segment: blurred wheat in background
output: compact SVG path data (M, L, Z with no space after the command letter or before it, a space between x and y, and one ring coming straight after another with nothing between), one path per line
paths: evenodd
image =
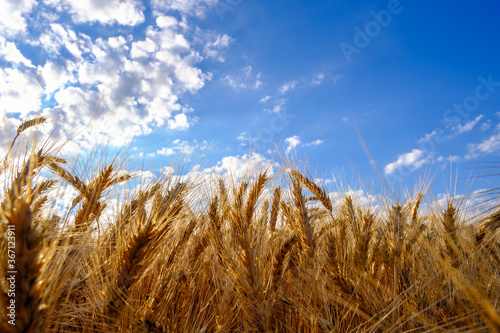
M340 205L334 205L326 189L319 185L303 170L291 166L275 173L268 170L250 170L242 179L204 178L163 174L155 178L139 179L120 158L89 158L85 173L78 172L78 161L58 156L58 147L18 139L22 133L32 132L47 119L38 117L20 124L18 134L1 159L2 192L0 210L1 224L0 281L2 286L0 316L2 332L355 332L500 331L499 303L500 299L500 211L495 210L471 222L459 204L450 200L444 211L421 209L426 193L417 193L398 202L387 201L376 206L362 204L347 192ZM9 296L9 243L6 234L15 229L15 297ZM63 207L56 188L70 187L77 193L71 205ZM15 326L9 323L8 309L11 299L15 299Z

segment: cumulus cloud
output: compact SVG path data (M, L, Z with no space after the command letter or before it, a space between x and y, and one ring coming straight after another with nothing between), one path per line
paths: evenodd
M189 125L187 116L183 113L181 113L176 115L173 119L169 119L168 122L168 127L173 130L185 130L189 128L191 126Z
M299 145L301 144L301 141L299 136L293 136L291 137L285 138L284 141L287 144L286 153L290 153L293 150Z
M36 69L20 50L18 43L25 43L19 39L0 36L0 59L6 59L9 67L0 70L0 100L5 116L2 124L12 123L14 119L21 119L41 109L42 115L55 115L65 128L60 128L55 135L62 135L79 130L80 136L73 139L75 149L77 144L107 142L112 145L120 145L135 137L148 134L155 130L187 130L198 118L194 116L188 116L189 107L182 102L183 95L200 90L211 77L209 73L204 73L198 66L204 51L208 57L221 57L217 52L223 49L230 41L229 36L199 33L197 43L192 40L196 34L186 24L173 17L157 13L159 17L143 30L144 34L137 37L130 35L120 35L120 29L98 38L92 38L76 29L74 25L56 20L34 35L32 45L44 47L44 59ZM71 1L47 0L46 4L60 10L66 9L73 14L72 18L82 24L96 22L104 24L112 23L133 25L141 22L141 5L137 0L109 1L99 4L94 1ZM251 79L257 78L250 67L243 73ZM121 8L128 8L127 15L122 15ZM53 128L49 127L44 131L48 134ZM106 16L107 11L114 13Z
M73 79L73 77L66 67L62 65L58 64L54 62L47 62L45 65L40 67L40 72L42 80L43 80L44 92L46 96L50 96L56 90L63 87L67 83Z
M30 112L38 111L40 107L40 97L42 89L41 89L35 70L22 71L16 68L0 69L0 104L2 108L1 112L10 113L19 113L21 118L25 118Z
M284 139L284 143L287 145L286 149L286 153L290 153L293 150L300 146L308 147L321 145L324 141L324 140L319 139L309 142L303 143L299 136L295 135L296 136L289 137Z
M214 166L209 168L204 169L204 173L212 173L232 177L236 179L253 174L259 170L267 170L271 173L273 173L275 168L280 166L277 163L272 161L257 153L253 153L251 154L233 156L226 156Z
M29 59L25 58L14 43L7 41L0 34L0 55L6 62L10 62L14 64L21 64L27 67L35 68Z
M356 204L362 207L371 207L375 208L379 204L381 200L375 196L368 193L362 189L356 190L349 189L344 191L338 191L330 192L328 195L331 201L333 206L337 208L337 209L341 207L345 204L345 197L351 197Z
M0 31L8 35L13 35L18 33L22 33L26 32L27 26L25 15L31 12L36 3L36 0L0 0L0 13L2 13L2 17L0 21Z
M384 170L386 174L391 174L400 169L404 168L408 168L412 170L418 169L423 165L430 162L430 156L426 155L423 150L417 149L413 149L411 152L399 155L396 161L388 164L385 166Z
M163 148L157 151L156 154L152 154L149 156L161 155L166 156L175 155L176 153L174 149L169 147L163 147Z
M67 0L60 3L63 9L71 13L74 22L77 23L96 22L108 25L117 23L117 24L133 26L144 22L143 6L142 3L136 0L111 0L105 1L83 0Z

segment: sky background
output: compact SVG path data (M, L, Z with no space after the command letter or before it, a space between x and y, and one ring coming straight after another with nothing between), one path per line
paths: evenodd
M50 116L52 121L42 131L69 138L76 128L81 133L66 146L68 152L78 152L103 142L118 148L128 141L141 154L147 169L156 172L179 154L193 155L206 149L203 165L208 171L221 174L241 171L247 163L270 164L277 168L276 144L282 156L308 162L309 170L326 185L334 188L341 182L356 188L365 183L365 193L383 188L383 182L397 194L402 186L411 189L423 178L430 178L432 193L441 198L456 185L458 192L471 192L498 187L498 177L479 177L484 174L497 173L500 150L500 5L498 1L454 2L409 1L347 1L167 0L0 0L0 73L1 149L13 137L21 120L37 113Z

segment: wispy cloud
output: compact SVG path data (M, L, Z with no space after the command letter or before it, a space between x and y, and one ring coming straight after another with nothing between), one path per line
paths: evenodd
M467 152L465 158L469 160L482 156L488 155L493 153L500 152L500 133L497 132L496 134L492 135L488 138L477 144L471 143L467 145Z
M287 100L285 99L287 98L282 98L275 101L274 102L272 108L266 108L265 111L268 112L275 113L279 113L283 111L286 105Z
M212 59L222 63L226 60L224 52L234 40L228 35L224 34L220 34L213 31L204 31L197 27L195 37L195 41L203 46L203 54L205 58Z
M484 118L484 115L480 114L474 119L467 122L463 125L460 124L454 128L454 131L456 135L464 133L469 132L474 129L474 128L481 119Z
M293 81L286 82L281 85L278 90L282 95L286 94L287 92L295 89L299 81L295 80Z
M223 82L235 90L255 89L259 89L263 83L260 79L262 73L253 74L253 66L248 66L241 69L241 74L235 76L230 74L225 75L221 78L222 82Z
M262 103L265 103L269 101L271 98L272 97L268 95L260 99L261 104Z
M490 119L487 120L481 124L480 129L483 133L484 132L490 129L491 125L491 123L492 123Z
M481 114L475 118L466 122L463 124L459 124L452 126L450 130L445 131L445 129L436 129L431 132L426 134L418 140L419 144L433 140L440 142L448 141L462 134L472 131L476 126L485 116Z
M177 139L172 142L172 145L167 147L163 147L155 152L146 155L150 157L154 157L159 155L164 156L169 156L176 155L180 154L189 155L198 150L202 151L208 148L208 144L205 140L200 143L196 141L190 142L183 140Z
M211 9L217 4L218 0L151 0L151 5L154 10L165 11L170 11L174 10L179 12L182 14L192 16L197 16L201 17L205 15L205 13Z
M344 76L340 74L336 74L334 75L333 76L333 81L335 85L337 85L339 81L339 80Z
M324 141L324 140L317 139L317 140L307 143L304 144L304 146L317 146L325 142Z
M320 73L316 75L312 81L312 84L315 85L321 85L323 81L324 77L325 79L325 75L324 73Z

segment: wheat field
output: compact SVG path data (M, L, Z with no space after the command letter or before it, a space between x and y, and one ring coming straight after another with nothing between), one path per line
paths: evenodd
M2 180L0 263L1 296L0 323L2 332L442 332L500 332L500 210L494 209L472 223L452 199L444 210L421 210L426 193L417 193L398 202L387 200L384 205L372 206L363 204L347 192L339 205L334 205L326 190L303 170L291 167L272 173L268 170L251 170L244 178L228 181L222 178L202 179L164 175L149 179L139 179L117 159L91 158L85 174L77 172L78 161L61 157L55 147L18 139L47 120L38 116L22 124L9 148L2 157L0 168ZM77 193L69 207L62 207L54 189L68 186ZM133 191L122 191L135 180ZM114 213L105 213L112 207Z

